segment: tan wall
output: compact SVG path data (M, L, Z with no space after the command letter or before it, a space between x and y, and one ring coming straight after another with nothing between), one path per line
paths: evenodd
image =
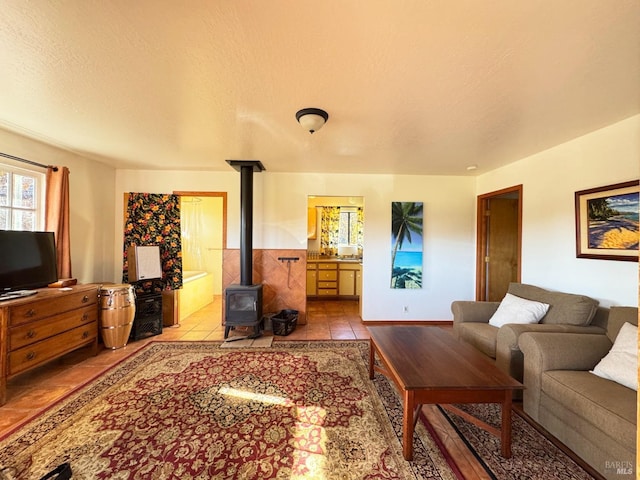
M78 154L10 132L0 129L0 151L12 155L47 165L67 166L70 171L70 232L72 275L81 283L121 282L122 270L122 209L114 208L114 204L123 198L115 199L115 169L104 164L90 160ZM0 163L8 163L33 171L44 172L43 169L1 158ZM119 243L115 243L116 223L119 227ZM114 273L114 262L118 267ZM118 252L114 260L114 251Z

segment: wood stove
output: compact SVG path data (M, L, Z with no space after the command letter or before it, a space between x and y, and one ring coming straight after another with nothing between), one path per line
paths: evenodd
M255 336L260 333L260 326L263 314L262 309L262 297L263 287L261 283L257 285L231 285L225 289L225 338L227 338L229 332L232 327L241 326L253 326Z
M259 160L226 160L230 165L241 173L241 194L240 211L241 215L240 236L240 285L231 285L225 289L225 313L224 317L225 333L223 337L227 338L231 328L242 326L254 327L254 336L260 335L260 326L262 319L262 284L252 285L252 231L253 223L252 219L253 201L253 173L266 170Z

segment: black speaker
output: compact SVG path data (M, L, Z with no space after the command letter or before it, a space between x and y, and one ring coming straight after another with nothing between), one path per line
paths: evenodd
M141 294L136 296L136 308L134 320L130 336L130 340L138 340L145 337L158 335L162 333L163 322L162 305L162 297L161 293L152 293L150 294Z

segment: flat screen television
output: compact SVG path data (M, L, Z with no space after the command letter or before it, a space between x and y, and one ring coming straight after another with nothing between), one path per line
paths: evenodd
M58 280L55 243L53 232L9 231L0 229L0 293L24 289L32 289L44 287Z

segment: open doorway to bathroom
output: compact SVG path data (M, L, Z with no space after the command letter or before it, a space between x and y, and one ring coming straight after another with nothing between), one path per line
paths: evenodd
M177 295L174 303L178 311L178 317L180 321L202 309L209 307L211 303L216 302L220 303L222 292L222 263L223 253L226 246L226 218L227 196L226 192L206 192L178 191L173 193L180 196L183 278L183 288L177 291Z
M361 315L363 241L364 235L364 198L359 196L317 196L308 196L307 266L307 312L313 312L313 303L322 302L324 311L342 311L347 302L357 302L357 310Z

